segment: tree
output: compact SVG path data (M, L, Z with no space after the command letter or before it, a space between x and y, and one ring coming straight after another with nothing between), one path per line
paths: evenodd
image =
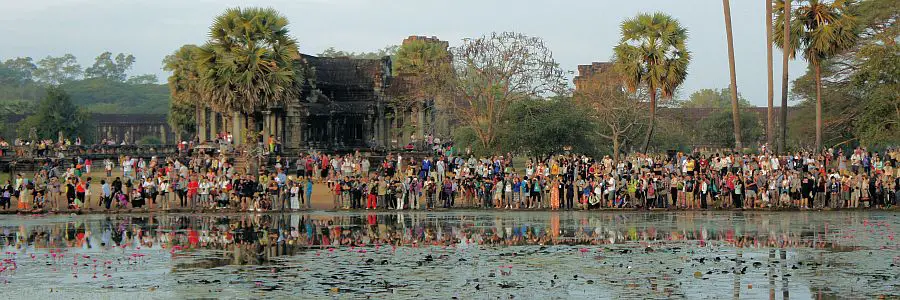
M157 84L159 80L155 74L145 74L143 75L133 76L129 78L126 82L128 84L136 85L153 84Z
M58 57L53 57L49 56L37 62L37 68L34 72L34 77L41 83L53 85L57 85L76 80L82 76L82 69L74 55L70 54L65 54L64 56Z
M132 66L135 60L134 56L130 54L126 55L123 53L119 53L113 60L112 53L107 51L101 54L95 59L95 63L90 67L85 70L85 78L104 78L121 82L125 82L127 77L126 73Z
M808 0L806 5L797 8L796 16L797 20L804 28L801 37L801 41L804 48L803 53L806 60L811 63L815 70L816 86L816 141L815 146L817 150L822 148L822 132L823 122L822 117L821 78L821 62L854 46L857 38L856 21L851 11L852 2L837 0L829 3L822 0Z
M779 152L784 153L787 149L788 122L787 121L789 78L789 60L795 58L797 49L799 48L799 35L802 28L795 22L791 23L791 0L775 0L775 13L776 11L774 38L772 41L782 52L782 69L781 112L782 140L779 146Z
M101 78L90 78L66 83L59 86L69 94L73 103L77 106L95 113L120 113L124 114L143 113L161 114L166 112L168 108L168 91L165 85L151 84L137 85Z
M700 137L704 143L708 143L712 145L724 147L729 147L735 144L733 132L733 113L723 109L711 114L703 119L699 123L699 129ZM757 141L762 133L762 129L759 124L759 120L756 114L751 112L741 111L739 115L742 131L741 136L751 142Z
M685 79L687 75L687 68L690 61L690 53L686 50L687 30L681 26L677 20L668 15L661 13L639 14L635 18L626 20L621 25L622 37L619 44L614 48L615 56L615 67L618 73L623 76L625 85L630 92L634 92L640 87L646 88L649 94L650 106L650 116L649 127L643 148L645 153L648 149L655 125L657 101L657 94L661 92L662 98L670 98Z
M334 47L330 47L321 52L316 55L322 57L329 57L333 58L344 57L358 59L380 59L386 56L395 56L398 52L400 46L394 45L390 45L383 48L373 52L358 52L360 53L338 50Z
M501 136L503 147L499 148L535 157L539 157L550 154L560 153L567 149L577 153L592 153L595 144L592 138L595 128L595 124L589 120L587 113L568 97L555 97L551 99L525 99L512 103L508 111ZM492 153L497 153L496 149Z
M270 105L279 105L299 95L295 83L301 80L299 70L295 69L295 61L300 59L296 41L288 35L288 20L274 9L266 8L230 8L216 18L210 30L210 40L198 50L196 59L198 63L197 67L200 77L200 98L203 104L221 111L235 111L251 115L251 124L255 124L252 114Z
M171 98L168 119L170 125L174 130L177 136L177 140L183 140L183 136L190 136L196 132L196 122L195 118L201 96L200 76L197 64L197 56L200 50L196 45L187 44L181 47L172 54L165 57L163 61L164 66L163 69L172 73L167 80Z
M729 0L723 0L724 15L725 17L726 33L728 45L729 64L731 84L730 88L732 112L734 140L734 148L739 151L743 148L741 137L741 123L739 113L736 78L736 70L734 56L734 50L731 20L731 16Z
M774 80L772 40L773 38L773 5L772 0L765 0L766 21L766 44L767 66L767 111L766 134L768 147L775 147L774 119Z
M37 67L34 63L31 57L18 57L14 59L9 59L4 62L0 63L0 85L5 85L10 87L9 91L0 95L4 95L8 98L26 99L30 85L33 85L34 78L33 74Z
M434 112L438 107L445 108L447 103L439 103L438 99L441 99L446 90L453 73L450 54L448 48L448 43L437 40L428 40L417 39L405 41L396 52L392 61L394 77L391 86L395 93L396 100L395 104L402 108L410 108L416 117L414 122L418 130L417 135L424 136L425 132L426 115L428 111Z
M642 129L645 123L645 112L646 104L639 101L639 96L627 93L621 82L621 77L612 70L607 70L592 74L588 77L583 79L576 79L581 81L576 90L574 96L575 103L582 107L587 107L591 108L589 115L591 121L599 125L598 135L603 138L612 142L613 159L619 161L620 152L626 142L635 139L634 135Z
M684 108L711 108L728 109L731 107L730 88L725 88L723 89L701 89L694 92L689 96L688 100L678 102L676 106ZM740 94L738 94L739 105L745 107L749 107L753 105Z
M255 131L258 125L255 114L270 107L283 105L287 100L298 98L303 80L301 60L296 41L288 35L288 20L274 9L268 8L230 8L216 18L210 30L210 38L196 53L197 69L200 76L199 85L201 103L197 107L210 107L221 112L238 112L248 115L248 129L245 136L249 145L256 145L259 137ZM256 172L258 168L259 149L254 147L243 154L248 158L256 155L257 159L246 159L250 162L249 172Z
M0 84L23 85L33 82L33 75L37 67L34 63L31 57L18 57L14 59L9 59L0 64L0 68L7 70L9 70L5 73L0 72Z
M894 0L871 0L858 3L854 10L857 20L859 36L855 46L835 56L821 61L821 102L830 104L823 107L823 119L828 120L823 126L823 141L829 144L872 145L896 145L900 139L900 98L896 97L900 90L900 46L896 42L900 37L900 26L895 26L900 17L900 8ZM816 99L817 90L815 69L811 65L807 73L793 82L793 92L799 99L807 99L799 105L797 114L792 120L792 125L805 127L794 131L796 140L811 143L815 141L803 141L805 136L814 136L814 126L803 126L807 124L814 124L814 120L805 116L814 116L815 104L812 99Z
M452 49L453 65L455 76L450 87L452 95L448 105L461 124L470 128L483 148L493 147L497 141L498 130L510 106L519 101L541 97L548 94L561 92L565 85L563 73L542 39L511 32L503 32L464 41L463 45Z
M19 136L27 136L31 128L35 128L40 139L56 139L60 132L66 137L70 138L81 137L85 139L90 137L89 115L83 110L73 104L68 94L59 87L52 86L47 89L47 96L39 103L35 112L19 123L18 128L18 132Z
M168 123L175 133L177 141L182 141L186 137L193 136L196 132L196 104L191 102L177 101L171 101L169 105L169 111L167 117Z

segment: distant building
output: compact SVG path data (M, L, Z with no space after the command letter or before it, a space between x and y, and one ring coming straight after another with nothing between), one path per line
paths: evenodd
M127 144L135 144L147 137L157 138L163 144L175 144L175 135L167 120L167 115L163 114L97 114L95 113L90 115L89 125L93 127L92 133L94 134L91 138L98 143L103 140L113 140L117 144L121 144L123 141ZM16 124L26 118L29 115L21 114L7 115L7 124ZM14 136L15 126L7 126L6 136ZM77 137L66 137L74 140Z
M393 77L391 58L387 56L379 59L366 59L318 57L304 54L301 59L315 77L305 82L300 98L290 100L282 106L267 107L255 113L256 124L248 124L251 118L239 113L218 113L209 109L201 110L197 117L199 140L209 141L217 134L228 132L235 136L235 141L239 144L244 142L242 137L247 128L262 132L266 138L272 136L279 140L287 152L303 151L309 149L332 151L369 150L399 148L409 142L408 124L421 122L412 122L411 108L401 106L397 100L405 89L391 88L392 84L399 86L408 81L403 76ZM435 38L412 36L403 41L423 40L448 44Z

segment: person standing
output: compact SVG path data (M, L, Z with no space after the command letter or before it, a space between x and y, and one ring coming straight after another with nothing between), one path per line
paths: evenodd
M296 210L300 208L300 196L301 192L300 185L296 182L292 180L290 180L290 209L292 210Z
M311 208L311 204L312 200L311 196L313 189L313 185L312 178L307 176L306 181L306 185L304 189L303 190L305 194L306 208L309 209Z
M109 183L102 179L101 180L101 201L104 205L107 211L108 210L109 210L111 205L112 193L111 188Z
M560 195L558 179L554 179L552 183L551 182L550 199L550 209L553 210L558 210L560 205L560 201L559 199Z

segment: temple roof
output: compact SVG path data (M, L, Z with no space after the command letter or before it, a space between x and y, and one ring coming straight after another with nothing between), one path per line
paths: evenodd
M335 86L352 87L370 89L377 86L381 86L384 82L376 82L376 78L381 79L385 72L390 72L390 58L386 57L381 59L359 59L343 57L334 58L328 57L318 57L304 54L302 56L310 66L315 68L316 86Z

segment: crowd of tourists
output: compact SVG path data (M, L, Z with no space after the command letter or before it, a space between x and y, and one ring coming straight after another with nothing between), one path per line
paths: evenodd
M900 148L879 153L860 148L847 152L841 149L831 149L817 153L801 152L785 155L774 155L762 149L761 154L679 153L652 155L634 153L616 161L607 155L599 158L570 154L515 162L511 155L484 157L456 153L450 148L437 148L434 153L395 153L380 157L352 153L337 155L314 152L291 158L274 155L262 160L257 172L246 166L236 168L232 157L222 154L141 158L125 156L100 162L79 158L43 160L34 175L17 174L5 182L0 193L0 209L9 210L13 202L19 211L36 209L55 210L91 207L106 209L224 209L254 211L310 209L313 188L327 188L333 209L429 209L466 207L470 208L574 210L628 208L661 209L793 208L800 209L836 208L882 208L896 205L900 190ZM100 177L90 171L97 162L104 170Z
M781 156L764 153L759 155L711 153L660 155L633 154L615 162L609 155L596 159L582 155L559 155L540 160L528 160L519 166L514 165L510 155L479 158L468 155L440 155L420 160L389 154L376 172L370 173L370 167L364 159L351 155L323 159L320 168L316 156L307 158L306 168L299 171L328 183L333 192L334 208L369 209L424 209L460 207L476 207L502 209L543 209L558 210L614 208L698 209L723 208L881 208L895 205L900 194L900 168L895 168L900 156L900 150L890 150L882 154L859 148L848 154L839 149L817 153L801 152Z

